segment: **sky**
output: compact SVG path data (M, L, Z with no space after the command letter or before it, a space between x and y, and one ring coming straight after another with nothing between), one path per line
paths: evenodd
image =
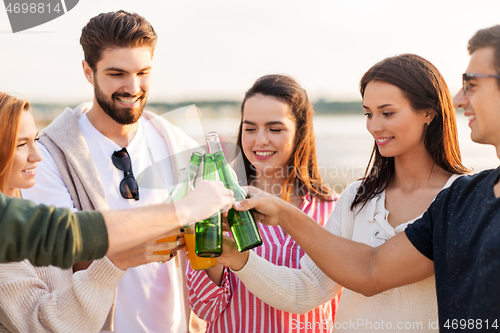
M431 61L443 74L453 95L460 89L461 76L468 64L467 41L477 30L500 23L500 0L465 1L461 0L406 1L360 0L301 1L293 0L212 1L208 0L80 0L76 7L59 18L23 32L12 34L5 7L0 6L0 90L23 95L31 101L41 103L67 103L73 105L92 99L93 93L92 87L84 78L81 66L83 55L79 41L81 30L90 18L100 13L122 9L140 14L150 21L159 37L153 60L153 81L149 101L177 103L188 100L215 100L220 99L241 100L245 92L257 78L265 74L280 73L291 75L308 91L312 100L320 99L344 101L359 100L358 84L361 77L372 65L386 57L404 53L416 53Z

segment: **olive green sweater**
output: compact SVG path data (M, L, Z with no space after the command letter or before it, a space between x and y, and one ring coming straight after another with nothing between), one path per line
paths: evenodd
M96 211L85 211L74 213L67 209L54 208L41 205L37 206L32 202L16 198L10 198L0 193L0 263L20 261L28 258L34 266L46 266L51 265L69 269L77 261L88 261L104 257L108 247L108 235L102 215Z

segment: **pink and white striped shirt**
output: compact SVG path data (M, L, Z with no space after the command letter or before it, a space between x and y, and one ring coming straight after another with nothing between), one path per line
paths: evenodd
M293 333L331 332L334 325L334 319L340 294L330 301L318 307L303 315L286 312L273 308L254 296L236 276L228 268L224 268L223 279L220 287L213 283L205 271L193 271L188 264L187 275L188 292L190 306L197 315L208 322L207 333L248 333L263 332L268 333L295 332ZM300 268L300 259L305 253L293 239L278 226L270 226L259 224L263 242L262 246L252 249L258 255L279 266L286 266L292 268ZM323 201L307 193L302 199L301 211L316 220L323 227L330 215L338 198L336 194L332 196L332 201Z

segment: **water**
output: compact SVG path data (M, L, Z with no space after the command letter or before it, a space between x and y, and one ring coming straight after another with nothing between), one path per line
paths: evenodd
M364 115L316 115L314 121L314 127L316 139L318 163L322 177L339 192L348 184L363 176L373 147L373 139L366 129ZM227 113L221 117L206 116L201 112L201 118L193 120L193 115L186 116L187 120L177 116L169 119L184 130L202 145L204 144L204 134L216 130L223 141L236 142L237 133L239 124L239 115L235 113ZM460 146L464 165L478 172L484 170L498 167L499 163L494 147L489 145L482 145L472 142L468 125L468 119L461 114L457 114L457 123Z
M373 146L373 139L366 129L364 116L341 115L333 116L316 116L314 125L317 141L317 152L318 164L330 171L330 176L325 178L330 182L336 178L338 183L347 184L361 177L366 169ZM457 114L457 125L459 141L463 164L476 172L498 167L499 163L495 148L490 145L481 145L473 142L470 138L470 129L468 125L468 119L461 114ZM337 177L334 176L337 170Z

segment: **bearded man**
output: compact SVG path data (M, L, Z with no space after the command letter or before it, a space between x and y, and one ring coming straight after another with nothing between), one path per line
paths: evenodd
M151 84L152 58L158 36L149 22L140 15L119 11L101 14L91 19L83 29L80 41L84 52L83 71L94 90L93 102L81 104L75 109L66 108L41 134L40 139L43 161L39 165L36 185L31 189L23 192L23 197L39 203L83 210L105 210L126 209L165 202L169 196L169 190L175 185L178 167L186 167L191 150L199 145L179 129L162 118L144 110ZM202 332L204 323L193 319L188 305L184 271L186 262L181 253L175 259L163 264L156 262L129 269L118 285L113 320L111 315L107 324L114 324L114 332ZM148 176L152 171L156 186L141 187L136 177ZM157 161L169 161L158 168ZM113 325L105 325L104 329L111 330ZM189 322L196 324L189 330Z

